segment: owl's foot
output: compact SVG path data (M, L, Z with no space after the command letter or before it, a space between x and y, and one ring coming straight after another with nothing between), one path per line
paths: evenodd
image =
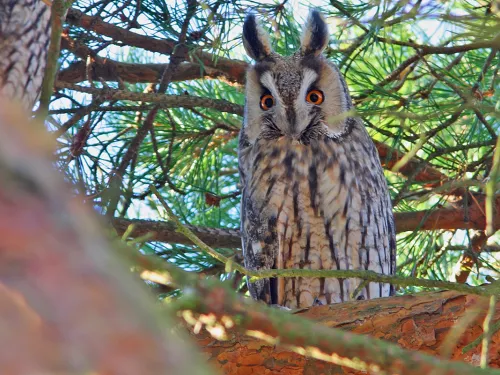
M315 298L315 299L312 306L322 306L324 305L322 301L318 298Z

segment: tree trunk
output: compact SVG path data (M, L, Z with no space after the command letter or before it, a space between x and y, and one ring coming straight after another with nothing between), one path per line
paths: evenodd
M439 356L446 351L444 343L450 332L459 336L451 340L448 358L464 361L478 366L481 354L481 344L462 354L462 349L481 335L483 321L487 310L488 300L484 298L450 291L420 294L315 307L296 313L326 326L345 329L357 334L365 334L395 343L406 349L417 350L433 355ZM233 333L227 341L218 341L204 331L194 336L198 344L208 356L210 362L224 374L288 374L292 375L305 374L362 374L351 369L304 357L283 347L273 346L253 338L239 334ZM500 330L492 336L489 353L489 365L494 368L500 368ZM500 319L500 304L496 305L494 321Z

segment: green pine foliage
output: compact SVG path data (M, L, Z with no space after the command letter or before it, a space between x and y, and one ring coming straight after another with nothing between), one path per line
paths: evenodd
M196 64L200 76L169 83L166 94L204 97L244 105L244 86L233 77L203 78L202 71L217 69L217 59L249 60L243 53L240 37L242 20L249 9L257 13L270 32L275 50L284 54L294 53L300 42L300 26L310 7L317 7L327 17L332 35L326 55L337 64L348 81L353 100L373 139L414 158L410 173L397 173L385 168L395 212L434 211L444 207L463 208L466 221L468 208L474 207L484 194L484 185L494 167L493 156L500 127L500 87L499 83L500 13L490 2L458 0L446 1L318 1L311 4L295 2L259 2L235 0L230 1L199 1L186 33L186 43L192 60L181 64ZM243 117L211 108L161 108L155 118L152 128L138 147L123 176L118 207L112 215L129 218L167 219L149 187L153 183L184 223L207 227L239 228L239 183L237 159L237 136ZM65 131L59 130L58 165L80 193L99 210L106 211L107 196L116 192L109 189L109 177L119 166L153 104L130 101L110 101L103 97L94 110L77 121ZM472 250L474 230L439 229L431 231L417 230L398 234L398 273L440 280L452 280L463 254L473 255L477 262L467 281L472 284L484 283L487 275L497 277L500 267L499 236L490 237L480 253ZM89 15L99 15L105 23L156 39L177 41L181 35L188 4L184 1L151 0L119 2L86 0L74 2L73 7ZM136 67L168 62L168 56L153 52L148 48L139 48L78 26L72 26L66 31L69 37L93 50L101 58L132 64ZM146 238L135 245L146 254L154 253L187 270L228 279L224 266L194 247L170 243L148 242ZM55 93L51 104L53 129L60 128L75 115L75 110L95 102L98 97L66 89ZM93 78L94 87L142 92L158 82L149 80L102 80ZM64 50L60 62L63 73L82 60L74 51ZM432 168L446 177L438 182L422 178L424 171ZM213 59L209 65L200 58L199 51L213 54ZM237 249L218 249L228 256L238 254ZM83 146L75 153L75 142L83 138ZM78 85L89 86L89 81L79 80ZM410 287L400 293L421 290ZM461 188L461 193L449 194ZM389 156L382 163L390 163ZM240 279L234 284L241 287Z

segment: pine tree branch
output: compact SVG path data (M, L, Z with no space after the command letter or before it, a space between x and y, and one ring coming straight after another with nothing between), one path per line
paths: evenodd
M113 171L109 180L109 185L112 190L112 194L107 205L107 216L113 217L119 201L121 194L123 178L130 162L136 158L138 153L139 148L147 135L151 131L155 119L160 108L160 105L155 105L147 114L141 127L139 128L119 164ZM188 0L187 5L185 18L181 30L178 41L170 56L170 61L162 74L157 90L157 94L164 94L171 82L172 78L175 74L179 65L183 59L187 31L189 23L195 13L197 4L195 0Z
M363 371L392 374L418 375L442 371L449 375L456 374L480 374L484 373L496 374L500 373L492 369L480 369L463 363L448 361L421 353L407 351L395 345L363 335L359 336L336 328L327 328L293 314L276 309L269 308L238 296L218 281L201 280L181 274L179 270L169 267L175 280L179 280L183 287L190 292L174 303L173 308L179 311L188 324L194 326L196 334L204 326L217 337L227 337L232 326L238 331L259 339L270 345L278 345L305 356ZM352 318L352 308L360 303L356 302L350 305ZM376 300L366 302L376 305L380 304ZM395 297L393 305L399 306ZM338 304L338 308L346 304Z
M468 208L467 214L463 209L442 208L435 210L431 210L411 212L395 212L396 231L399 233L407 231L449 229L484 229L486 224L484 213L484 200L480 206L474 205ZM120 234L124 233L129 225L133 225L132 237L142 236L152 232L154 241L184 244L191 244L193 243L175 231L175 225L171 222L114 218L111 223ZM188 226L203 242L210 246L226 248L240 248L242 244L239 229L228 229ZM496 198L495 230L500 229L500 196Z
M388 275L376 273L372 271L354 270L321 270L299 269L275 269L253 270L247 269L215 250L198 238L194 232L189 228L182 224L159 193L151 184L150 188L166 211L169 217L174 223L175 227L175 231L182 234L197 246L201 250L225 265L226 271L235 270L250 278L251 282L264 278L285 277L314 277L337 278L358 278L368 282L379 282L388 283L401 286L417 286L433 288L442 288L467 293L488 296L494 295L500 293L500 286L492 284L486 287L473 287L463 284L436 280L420 279L412 277L403 277L396 275ZM131 234L133 229L127 228L125 236Z
M485 40L473 42L471 43L453 46L438 46L424 45L409 41L400 41L388 38L375 36L375 40L384 43L401 46L410 47L417 50L420 56L435 54L453 54L465 52L473 50L484 49L500 49L500 35L490 40Z
M162 72L165 70L167 64L138 64L121 62L110 59L97 59L92 65L92 78L115 82L122 81L132 83L148 83L157 82L161 77ZM195 63L184 63L179 66L178 70L173 78L174 82L207 78L220 79L231 82L228 75L221 71L207 66L203 67ZM75 84L86 80L86 65L84 61L79 61L73 63L68 67L60 71L57 77L58 81Z
M138 34L105 22L99 16L89 16L76 9L72 8L68 11L66 22L74 26L78 26L83 28L111 38L115 41L119 41L125 44L154 52L170 55L175 47L176 41L169 39L158 39ZM187 55L183 57L196 63L200 63L206 66L217 69L225 73L228 77L232 77L235 82L244 82L247 65L248 64L242 61L229 59L212 55L208 53L199 51L192 51L190 59Z
M164 72L168 64L150 64L128 63L118 61L108 58L103 58L90 48L84 44L74 40L64 33L61 40L61 48L68 50L84 61L74 62L58 73L57 80L69 83L79 83L87 80L87 66L86 61L88 56L92 57L91 78L95 80L102 79L105 81L122 81L132 83L150 83L159 81L163 72ZM176 73L172 79L174 81L181 81L208 78L215 78L234 82L234 78L217 69L195 63L183 63L178 66Z
M126 231L129 226L133 227L130 233L130 238L141 237L148 233L152 234L151 240L160 242L192 245L192 242L182 234L177 232L175 223L171 221L156 221L150 220L128 219L115 217L111 221L112 225L121 236ZM184 225L196 234L197 237L208 245L217 248L231 248L233 249L241 247L241 239L239 229L213 228Z
M107 101L114 100L140 101L158 104L162 108L192 108L199 107L212 108L224 112L236 114L241 116L243 113L243 107L222 99L215 99L185 95L169 95L158 93L142 93L106 88L101 89L71 84L63 82L57 81L55 87L59 89L68 89L93 95L96 97L101 97Z
M363 364L377 364L382 372L389 374L464 374L481 373L481 369L474 367L457 369L452 366L464 364L455 361L462 360L477 366L480 349L476 347L473 352L462 354L461 350L469 339L481 332L481 322L484 312L477 311L483 299L451 292L420 293L416 295L395 297L314 307L293 314L253 307L248 301L228 300L226 290L212 289L210 293L197 289L192 302L186 309L200 313L200 317L190 312L183 314L189 325L194 325L193 334L202 350L208 355L210 363L227 375L235 375L247 371L251 373L282 373L286 370L290 374L321 373L334 375L347 374L367 374L350 368L332 365L325 361L334 361L340 358L360 358ZM454 361L448 361L441 356L441 349L446 339L453 333L453 323L473 312L476 318L469 322L463 335L453 342L452 351ZM407 356L389 357L384 353L386 349L392 350L392 345L385 346L378 353L371 350L378 347L387 340L417 355L412 363L406 361ZM499 343L500 333L495 333L490 350L490 366L496 367L500 364ZM223 323L231 322L230 313L236 313L244 322L229 330ZM335 354L320 360L310 359L319 352L306 350L307 344L322 350L318 353ZM440 362L450 364L440 368L433 368L431 364ZM226 340L222 340L215 333L224 331ZM312 320L312 326L302 324L304 318ZM349 335L336 337L339 328ZM244 335L248 330L257 331L250 337ZM357 346L363 339L367 339L366 346ZM500 311L498 306L495 312L496 318L500 317ZM300 350L287 346L300 344ZM201 329L208 320L207 330ZM499 373L497 369L488 369L493 373ZM368 373L377 373L373 367ZM423 359L419 350L426 353ZM212 316L212 323L206 318Z
M419 353L406 351L399 347L364 335L358 336L345 331L363 325L356 333L370 333L374 336L396 341L405 348L429 350L431 347L436 354L440 353L440 343L450 327L441 322L450 320L450 313L454 320L469 311L479 307L482 300L454 292L422 293L415 296L405 296L330 305L303 309L295 313L267 307L248 298L243 298L230 289L229 285L216 279L199 278L197 274L190 273L157 258L130 251L128 255L145 270L154 273L154 280L164 280L165 284L178 286L184 293L180 300L173 301L167 305L186 321L193 329L204 351L217 358L216 364L223 367L226 374L234 374L233 363L241 367L254 366L254 371L264 371L263 367L257 367L255 362L247 363L246 356L263 357L261 365L267 356L270 360L269 366L275 366L272 358L276 355L298 370L304 366L303 356L360 370L368 370L384 373L420 374L424 371L446 369L448 374L476 373L481 375L481 369L458 362L453 362ZM262 341L254 347L262 348L269 345L275 349L248 353L248 345L256 341L240 336L237 331ZM342 370L315 361L313 369L321 369L327 366L333 374L344 374ZM200 332L203 327L217 339L231 341L217 342ZM329 328L302 318L301 314L327 324ZM232 359L224 354L226 350L236 352L236 357ZM475 319L468 322L469 327L482 317L475 311ZM283 356L285 350L297 353L296 357ZM500 359L497 352L490 359L496 364ZM490 316L497 316L500 312L497 307ZM486 373L496 374L500 373L488 369ZM434 331L439 324L439 335ZM495 353L498 344L490 350ZM332 319L338 324L331 324Z
M192 109L198 107L212 108L224 112L236 114L241 116L243 113L243 106L221 99L216 99L206 98L184 95L169 95L150 93L141 93L118 90L107 88L101 89L88 87L57 81L55 86L59 89L68 89L91 94L102 99L109 100L121 100L140 101L158 104L162 108L171 108L180 107ZM440 185L449 179L448 177L423 161L412 158L401 168L400 172L406 176L412 176L412 181L423 182L428 182L427 187L435 187ZM389 169L405 156L403 154L380 141L374 141L381 160L385 167ZM445 194L461 195L463 192L459 190L453 190ZM420 168L418 172L414 177L413 173L416 168Z

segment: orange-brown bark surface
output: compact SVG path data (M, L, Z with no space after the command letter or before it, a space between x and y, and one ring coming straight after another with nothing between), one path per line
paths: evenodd
M152 300L143 286L133 278L124 263L107 244L91 212L70 195L69 189L49 161L52 150L52 142L41 124L28 124L24 114L15 111L15 105L0 100L0 345L0 374L88 374L105 375L208 374L202 366L197 366L196 356L178 337L164 334L165 319L159 320Z
M443 342L454 327L458 327L464 315L480 310L473 322L464 328L464 333L453 343L450 358L478 365L481 351L481 344L463 355L462 348L482 334L482 326L488 301L483 298L446 291L388 298L316 307L297 313L325 326L345 329L358 334L365 334L395 343L406 349L416 350L438 356L442 353ZM279 346L273 346L245 335L233 333L226 342L214 339L206 332L202 332L197 335L193 335L211 363L225 374L243 375L252 374L288 374L292 375L313 374L358 374L359 372L317 360L310 359ZM500 331L493 335L489 352L490 358L490 367L500 368ZM495 321L500 318L500 304L497 303Z

